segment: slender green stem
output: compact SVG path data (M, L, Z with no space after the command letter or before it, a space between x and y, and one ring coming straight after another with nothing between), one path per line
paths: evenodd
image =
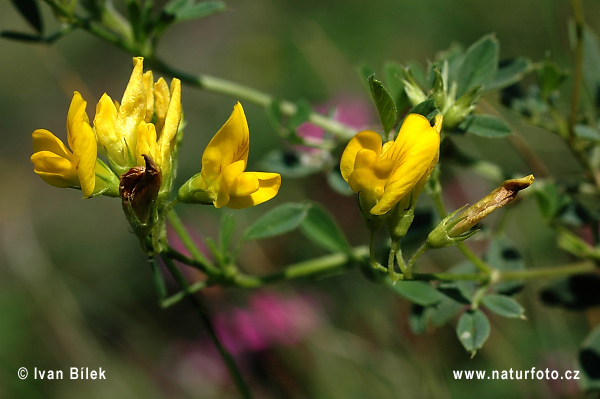
M156 260L156 257L153 256L148 258L156 288L159 295L159 298L161 302L166 298L167 294L167 289Z
M416 263L416 262L429 248L426 241L413 255L408 262L406 267L410 274L411 273L412 273L413 268Z
M233 358L226 348L222 344L214 328L206 310L200 299L194 295L187 296L195 308L200 319L206 328L213 343L216 347L220 355L227 367L231 377L234 383L242 395L246 399L251 399L252 396ZM190 287L188 282L170 258L163 256L162 258L168 269L180 286L182 290L189 294Z
M291 116L296 114L298 110L296 104L286 100L276 100L273 96L253 88L221 78L202 74L191 74L177 69L167 64L159 58L152 57L147 60L153 68L166 74L180 79L184 82L202 89L208 91L229 96L241 100L249 102L267 109L276 101L282 114L287 116ZM340 139L347 140L351 138L357 131L353 128L319 113L315 112L310 112L308 119L310 122L325 129Z
M388 268L385 267L378 262L377 261L375 257L374 244L374 236L375 232L371 231L370 233L369 242L369 258L371 266L375 269L381 271L385 272L389 272Z
M173 210L168 212L167 217L175 232L182 242L184 246L190 253L197 265L202 267L202 270L212 277L219 276L221 275L221 271L209 262L196 245L175 211Z
M456 244L457 249L462 253L464 257L468 260L480 271L488 275L492 273L493 268L472 252L462 241Z
M189 287L184 291L180 291L167 298L162 299L160 303L162 308L165 309L174 305L180 301L188 295L194 294L194 293L198 292L207 286L207 281L198 281L188 286Z
M511 271L499 271L499 281L505 281L522 280L542 278L553 278L562 277L570 275L596 272L598 268L594 262L586 261L568 265L553 267L523 270Z
M397 275L394 270L395 259L396 255L397 248L399 247L397 241L392 240L390 249L388 257L388 263L387 267L390 278L394 283L398 280L396 276ZM407 279L408 277L404 272L403 270L403 274L404 274Z

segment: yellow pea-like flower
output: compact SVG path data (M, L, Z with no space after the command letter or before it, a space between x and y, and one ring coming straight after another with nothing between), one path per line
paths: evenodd
M437 118L433 128L425 117L417 114L409 114L402 125L396 139L383 144L380 135L371 131L364 131L359 133L351 139L341 157L340 167L342 176L350 186L353 191L359 195L362 211L374 215L384 215L401 201L414 202L439 159L440 133L442 122L441 116Z
M95 133L90 125L86 110L87 103L78 92L75 92L68 111L67 120L67 134L68 144L71 149L67 148L62 141L49 131L44 129L39 129L32 132L34 153L30 158L34 166L34 172L50 185L57 187L80 187L85 197L90 197L96 189L97 147ZM102 169L102 164L97 166Z
M100 147L108 157L113 168L121 175L133 167L146 165L143 155L149 155L159 167L164 176L170 176L172 165L172 153L176 143L176 137L182 115L181 102L181 83L179 79L174 78L171 83L171 87L161 78L154 84L152 71L143 72L143 57L135 57L133 70L120 104L112 100L110 96L105 93L98 103L94 120L94 126Z
M281 177L278 173L246 172L249 148L249 129L242 105L238 102L229 118L208 144L202 156L202 167L201 172L195 175L183 185L179 191L179 198L184 202L212 204L217 208L225 206L235 209L245 208L257 205L271 199L277 194L281 184Z

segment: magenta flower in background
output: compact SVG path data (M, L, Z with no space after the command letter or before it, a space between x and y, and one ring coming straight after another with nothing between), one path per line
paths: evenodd
M322 322L322 316L313 302L308 298L300 296L284 296L263 292L257 292L250 298L247 309L237 309L227 312L218 313L213 320L215 330L226 348L234 354L261 351L273 346L295 344L317 329Z

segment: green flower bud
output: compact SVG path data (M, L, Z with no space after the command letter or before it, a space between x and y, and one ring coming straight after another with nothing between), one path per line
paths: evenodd
M456 128L475 108L483 87L478 85L473 88L461 96L448 110L444 115L444 128L451 130Z

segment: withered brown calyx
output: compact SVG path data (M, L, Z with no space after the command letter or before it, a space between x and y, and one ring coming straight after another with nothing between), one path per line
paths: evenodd
M119 193L122 199L123 206L126 211L130 207L137 218L141 223L147 223L152 207L153 202L156 200L161 185L162 175L161 171L156 163L147 154L142 154L146 164L145 166L137 166L132 168L120 177Z

